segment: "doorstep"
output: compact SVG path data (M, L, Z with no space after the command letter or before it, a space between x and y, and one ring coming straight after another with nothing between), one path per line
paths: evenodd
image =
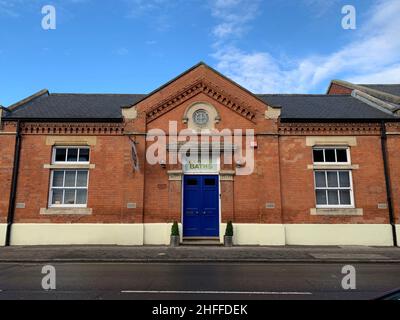
M219 238L183 238L182 246L222 246L223 244L221 243Z

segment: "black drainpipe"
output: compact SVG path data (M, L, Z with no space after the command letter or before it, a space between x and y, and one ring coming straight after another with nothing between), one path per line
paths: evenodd
M392 229L394 246L398 246L397 240L396 223L394 214L393 210L392 193L390 174L388 159L387 142L387 134L385 122L381 122L381 141L382 151L384 166L384 170L385 178L387 193L387 199L389 212L390 222Z
M13 225L16 203L16 197L17 187L19 168L20 159L21 143L21 134L20 121L18 121L17 124L16 138L14 156L14 160L12 177L11 192L10 196L7 223L6 236L5 245L10 246L11 235L12 223Z

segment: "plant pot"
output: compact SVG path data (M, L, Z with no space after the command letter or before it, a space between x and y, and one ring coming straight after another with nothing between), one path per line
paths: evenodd
M180 236L171 236L170 241L171 248L172 247L178 247L180 244Z
M225 247L232 247L233 245L233 237L231 236L224 236L224 243Z

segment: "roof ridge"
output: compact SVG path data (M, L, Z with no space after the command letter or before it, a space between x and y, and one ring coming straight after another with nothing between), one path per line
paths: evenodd
M30 96L19 101L13 104L8 107L8 110L12 112L13 111L17 110L20 106L23 106L32 101L44 95L48 95L50 94L48 89L43 89Z
M372 83L374 84L358 84L356 85L363 86L400 86L400 83L384 84Z
M106 96L104 95L111 96L124 96L141 95L146 95L148 94L140 93L133 93L135 94L123 93L51 93L50 96L70 95L89 95Z
M351 95L336 94L332 95L322 94L255 94L258 96L281 96L292 97L290 96L297 97L336 97L351 97Z
M400 103L400 96L379 90L378 88L368 87L368 85L364 85L354 84L347 81L341 80L333 80L332 79L330 89L332 85L333 84L337 84L352 90L357 90L362 91L370 95L382 100L388 101L393 103L398 104ZM328 91L329 93L329 88Z

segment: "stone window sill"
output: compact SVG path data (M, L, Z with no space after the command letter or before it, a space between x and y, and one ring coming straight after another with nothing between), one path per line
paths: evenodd
M95 169L95 164L59 164L55 165L45 164L44 167L44 169L49 169L53 170L56 169Z
M363 216L363 209L349 208L312 208L310 211L311 215L316 216Z
M40 210L40 214L43 215L91 215L93 210L89 208L43 208L41 209Z
M359 165L349 165L331 164L327 164L325 165L308 165L308 169L311 170L357 170L359 169Z

